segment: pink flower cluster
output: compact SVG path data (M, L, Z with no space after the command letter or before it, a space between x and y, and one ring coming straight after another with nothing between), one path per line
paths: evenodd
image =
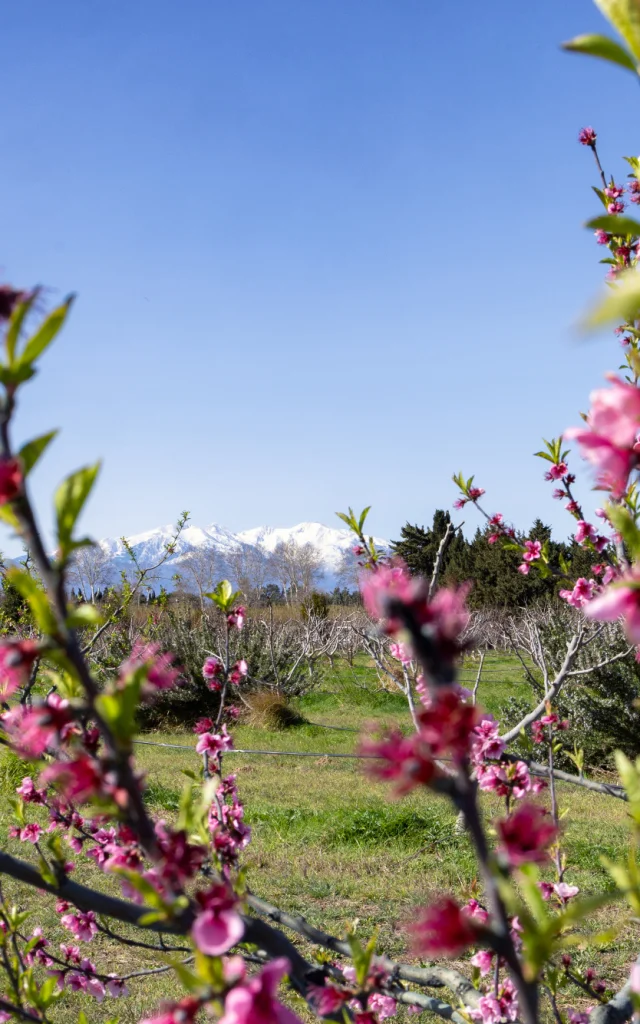
M609 490L615 498L620 498L626 491L629 474L637 463L637 439L640 428L640 389L610 374L611 387L595 390L591 395L591 407L585 427L575 427L565 431L564 438L577 440L583 456L596 468L598 486Z
M399 613L399 606L404 606L417 626L432 637L441 658L449 662L462 650L461 635L469 622L469 613L465 603L469 588L465 586L457 588L441 588L430 601L427 582L420 578L411 577L402 561L398 559L380 565L362 575L360 586L365 607L369 615L380 621L382 628L387 635L394 637L405 633L405 625Z
M376 759L369 772L378 779L396 782L395 795L404 795L419 785L430 785L439 772L433 759L447 755L455 761L462 762L469 753L473 739L473 731L478 719L478 710L472 705L465 704L454 688L441 686L433 693L429 702L417 715L418 731L407 737L397 729L387 729L379 740L367 739L360 744L360 752L363 756Z

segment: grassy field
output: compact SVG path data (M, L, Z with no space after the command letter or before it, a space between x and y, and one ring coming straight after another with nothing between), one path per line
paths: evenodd
M301 699L297 707L309 723L282 732L239 726L233 730L238 750L297 751L311 756L271 756L237 752L227 755L226 768L235 771L254 839L246 852L249 884L257 894L339 935L355 919L366 936L377 929L380 949L396 958L408 958L404 924L412 918L413 908L447 889L462 898L471 894L477 878L474 857L467 839L454 833L454 814L444 801L427 793L417 793L397 803L388 799L387 789L365 778L360 763L349 758L331 759L328 753L353 753L359 731L368 720L411 726L403 695L381 691L370 668L360 663L352 670L346 666L328 677L324 688ZM623 857L628 833L623 803L568 786L560 786L560 805L565 812L564 841L568 857L567 880L580 886L584 895L607 888L609 879L600 863L600 856ZM136 752L148 778L148 801L155 815L170 819L176 808L183 779L181 769L196 767L195 755L186 750L141 744ZM132 1024L175 989L171 974L131 983L132 999L91 1006L90 1021L103 1021L117 1010L123 1024ZM529 692L517 663L493 656L485 662L486 673L479 686L479 702L498 716L508 697L529 698ZM617 986L637 951L637 932L629 925L598 957L608 981ZM108 969L123 972L156 963L155 955L130 947L118 952L119 960L109 960ZM62 939L69 937L58 928L51 901L32 893L33 925L40 923ZM145 734L144 741L195 746L194 734L187 732ZM100 970L113 949L98 935L90 950ZM621 909L600 911L597 924L611 923L622 915ZM488 820L498 812L498 802L488 798L483 803ZM577 952L577 961L585 966L591 961L589 952ZM9 849L24 856L25 845L9 841ZM68 1010L57 1013L60 1020L76 1019ZM77 877L88 880L92 872L82 867ZM474 678L475 670L463 673L463 681ZM6 825L1 824L0 839L6 839Z

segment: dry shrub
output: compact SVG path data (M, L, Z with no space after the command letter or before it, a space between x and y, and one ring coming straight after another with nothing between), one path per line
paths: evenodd
M253 727L275 730L283 730L295 726L305 724L307 720L295 709L291 706L286 697L282 694L270 689L263 688L247 694L244 698L245 707L242 718L244 723Z

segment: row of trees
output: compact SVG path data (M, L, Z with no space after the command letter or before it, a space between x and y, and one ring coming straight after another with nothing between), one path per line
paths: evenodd
M193 549L180 559L173 583L178 593L195 595L202 608L221 575L227 575L253 605L275 604L296 605L303 603L321 586L324 575L321 554L313 544L299 545L290 540L281 542L268 556L248 546L224 556L212 546ZM516 570L520 560L519 552L499 544L488 543L489 528L477 532L469 540L458 530L445 548L441 572L444 582L452 585L472 580L471 605L476 608L523 607L556 597L559 584L553 574L543 579L539 574L523 575ZM394 553L401 557L413 575L431 576L439 547L451 520L449 512L439 509L434 514L432 525L428 528L407 522L393 546ZM80 548L75 554L69 574L70 587L80 599L95 604L107 590L121 582L108 556L99 545ZM598 554L574 542L552 541L551 528L537 518L526 534L516 533L516 542L526 537L548 543L551 565L556 568L562 559L578 575L589 577ZM331 603L343 605L358 603L358 559L350 549L344 555L336 575L339 584L330 595ZM146 590L140 590L139 600L152 598L162 590L161 580L150 578Z
M538 574L524 575L517 571L521 558L520 552L501 543L489 543L490 528L478 529L470 541L458 530L448 544L443 556L441 578L445 584L457 584L467 581L474 583L468 602L472 608L525 607L542 600L555 598L561 585L558 569L561 561L571 568L572 576L590 577L593 564L600 559L595 551L578 545L575 541L559 542L551 539L551 528L536 518L530 530L525 533L516 532L515 543L522 543L524 537L549 543L549 563L552 571L546 578ZM393 544L393 551L404 560L412 574L431 577L438 550L451 519L448 511L436 510L430 529L408 523L401 529L401 539Z
M311 543L300 545L292 540L280 542L272 552L266 555L254 548L246 546L224 556L212 545L191 550L179 560L172 582L176 590L197 595L202 606L221 576L227 575L249 600L259 603L299 603L318 587L324 576L321 552ZM79 592L82 599L93 604L105 590L121 582L109 556L99 545L81 548L75 553L68 580L75 592ZM341 603L345 603L345 595L340 592ZM147 587L153 586L150 578Z

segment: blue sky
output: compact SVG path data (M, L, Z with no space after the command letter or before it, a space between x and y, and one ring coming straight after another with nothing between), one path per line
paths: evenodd
M598 212L590 154L575 141L584 123L598 128L605 167L623 175L621 155L639 152L633 111L638 87L624 71L559 51L561 40L605 27L589 0L437 4L422 0L189 0L109 0L24 0L3 11L3 135L1 232L3 277L16 285L47 284L51 301L73 290L79 295L70 323L23 394L16 431L19 441L57 425L62 432L33 481L46 523L52 490L66 472L101 456L103 475L84 518L94 536L129 534L170 522L186 507L198 525L216 521L232 529L320 520L332 525L334 510L372 503L371 525L378 535L395 537L405 520L427 522L436 506L450 507L456 495L449 477L462 468L488 490L487 505L525 527L538 512L564 535L571 525L542 481L543 464L530 456L540 441L575 422L591 388L620 361L616 342L607 335L584 341L575 332L575 318L600 287L599 251L581 223Z

